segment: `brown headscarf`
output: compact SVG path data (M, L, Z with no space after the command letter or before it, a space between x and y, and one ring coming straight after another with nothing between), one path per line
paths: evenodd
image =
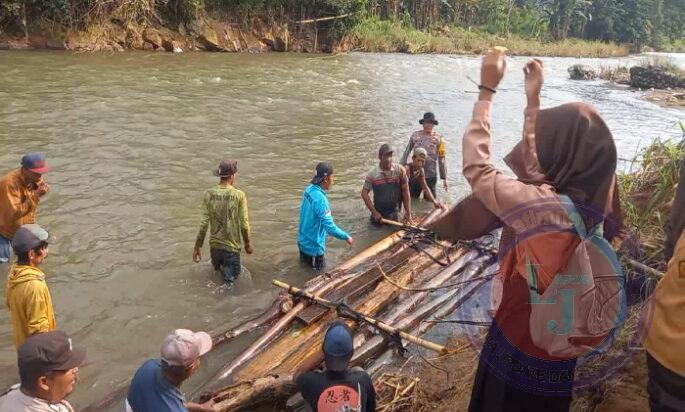
M588 229L611 215L615 226L604 234L608 238L614 237L620 224L621 212L615 174L617 159L616 149L610 130L593 106L583 103L571 103L539 111L535 127L535 137L534 142L520 141L504 159L522 182L537 185L545 183L553 186L558 193L568 195L576 205ZM463 199L441 218L430 226L439 236L451 239L474 239L502 226L502 222L472 195Z

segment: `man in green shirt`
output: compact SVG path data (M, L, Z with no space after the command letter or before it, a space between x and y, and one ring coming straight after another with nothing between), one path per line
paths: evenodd
M251 254L253 250L250 238L250 229L246 196L243 191L239 190L234 187L237 171L237 161L223 160L214 174L220 178L219 184L205 192L202 208L202 219L193 254L193 261L197 263L201 260L201 250L208 227L210 227L210 251L212 264L216 270L220 270L226 283L230 286L241 272L240 255L241 248L243 241L246 253Z

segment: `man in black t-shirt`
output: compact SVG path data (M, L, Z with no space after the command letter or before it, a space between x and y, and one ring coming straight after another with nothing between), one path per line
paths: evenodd
M371 378L363 369L357 367L349 369L349 362L353 354L353 335L347 324L340 320L333 323L327 331L324 339L323 348L326 370L295 374L294 379L299 391L314 412L376 412L376 395ZM302 371L311 369L317 365L303 365Z

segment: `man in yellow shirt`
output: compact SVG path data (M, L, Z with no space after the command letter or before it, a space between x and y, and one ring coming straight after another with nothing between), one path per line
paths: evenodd
M9 262L11 250L10 243L16 231L22 224L35 223L35 214L39 201L49 190L49 185L42 179L42 175L50 170L45 161L45 156L41 153L33 152L21 157L21 168L12 171L0 180L0 263Z
M37 224L27 224L20 227L16 232L12 240L12 246L17 258L16 264L11 267L7 281L7 304L10 311L15 337L15 345L18 349L27 338L37 333L48 332L56 329L56 321L50 293L45 280L45 275L39 268L48 256L48 247L49 235L47 231Z

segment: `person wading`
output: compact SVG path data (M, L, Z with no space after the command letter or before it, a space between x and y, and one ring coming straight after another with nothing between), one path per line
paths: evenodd
M376 224L380 224L382 218L396 221L399 220L399 208L402 203L404 205L405 213L404 220L407 222L411 221L411 209L410 196L408 188L408 181L405 169L400 165L393 163L393 152L387 144L383 144L378 151L379 164L369 172L366 178L362 189L361 196L365 204L371 213L371 221ZM373 190L374 199L372 201L368 193Z
M74 412L73 408L65 398L73 392L78 381L79 375L79 367L85 359L85 350L73 347L71 338L65 333L61 331L53 331L35 335L27 339L18 350L18 364L21 383L11 388L9 392L0 398L0 412Z
M499 245L500 263L498 275L502 283L502 297L482 349L472 391L469 411L568 411L571 403L577 355L598 346L621 322L625 301L621 302L621 277L606 261L618 261L609 242L621 226L619 201L615 173L617 155L612 135L601 117L592 106L582 103L571 103L540 111L540 92L543 82L543 63L534 59L525 66L525 88L528 101L523 138L505 159L519 179L509 177L492 164L490 153L492 141L490 118L493 97L506 69L505 54L495 50L487 53L483 59L479 100L474 106L473 117L463 138L463 172L471 186L473 193L428 227L441 237L451 239L474 239L504 225ZM580 279L568 285L570 302L566 298L537 304L552 291L562 292L556 279ZM602 253L588 248L587 238L608 246ZM535 322L536 317L547 313L553 315L557 328L550 328L550 321ZM587 296L569 288L595 285ZM560 310L573 309L570 318L558 318ZM598 283L593 274L605 272L606 282ZM603 301L604 295L618 300ZM592 324L598 318L602 324ZM596 313L596 309L609 312Z
M429 188L433 196L436 197L436 185L439 171L440 178L443 182L443 187L446 192L448 185L445 154L446 150L444 137L435 131L433 127L439 124L433 113L427 112L419 122L422 125L423 129L412 134L405 150L400 160L400 164L404 165L408 163L408 159L413 150L417 148L422 148L426 151L427 155L424 168L426 181ZM411 187L412 193L421 193L422 189L420 182L416 182ZM428 201L427 192L424 190L424 196Z
M334 175L332 165L322 162L316 165L316 172L309 185L304 191L300 211L300 220L298 232L298 246L301 260L318 271L325 267L326 240L328 235L344 240L352 247L353 238L335 224L326 192L331 189Z
M41 198L49 192L50 187L41 176L51 170L45 161L45 156L41 153L31 152L21 158L21 167L9 173L0 180L0 263L6 263L10 261L11 248L10 242L18 228L23 224L35 223L36 211Z
M426 200L432 203L437 208L445 209L443 204L437 201L430 190L425 177L424 167L427 157L427 153L425 149L421 148L416 148L412 156L412 162L404 166L409 182L410 194L412 198L419 198L422 189Z
M202 205L202 215L199 233L198 233L193 254L193 261L197 263L201 260L201 250L208 227L210 227L210 252L212 264L215 270L221 271L224 280L230 287L241 272L240 252L243 241L246 254L252 254L253 249L250 237L250 226L249 222L247 200L244 192L234 187L238 171L236 161L223 160L214 174L221 179L218 185L206 191Z
M16 255L17 261L11 268L7 280L7 303L12 321L15 339L15 345L18 349L26 339L34 334L56 330L56 321L50 292L45 279L45 275L40 268L48 256L48 244L51 239L47 231L37 224L27 224L21 226L16 232L12 242L12 246Z
M685 158L680 163L680 176L676 195L667 229L667 236L664 254L665 259L668 263L667 272L657 285L653 296L654 304L648 306L653 312L646 319L651 319L645 344L648 370L648 389L651 412L685 411L685 357L682 352L685 347L685 181Z

